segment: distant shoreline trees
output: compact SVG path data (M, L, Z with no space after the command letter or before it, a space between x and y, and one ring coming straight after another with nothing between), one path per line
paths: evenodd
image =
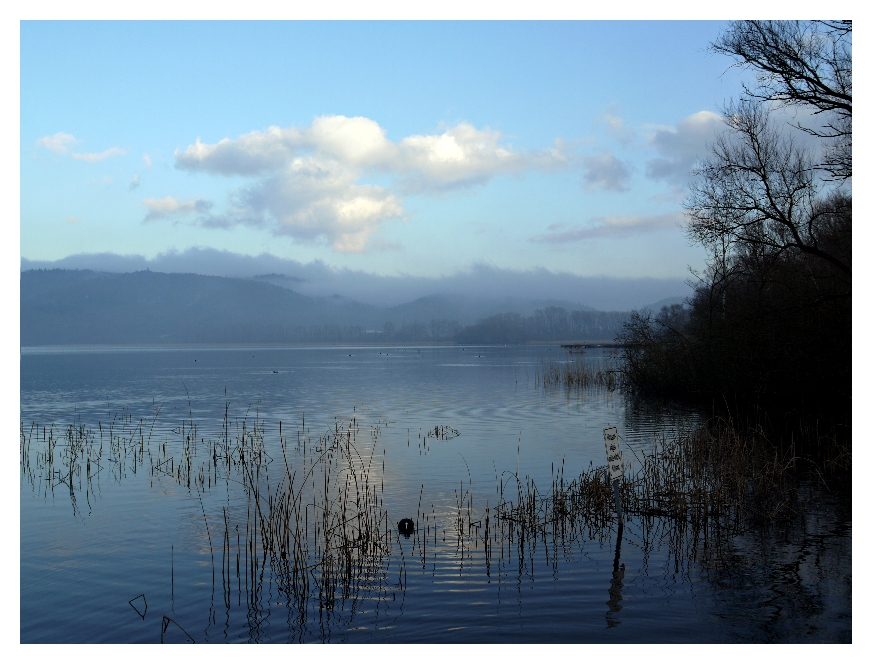
M56 270L30 270L21 273L20 332L22 346L83 344L212 344L353 343L456 343L473 344L612 340L630 313L626 312L568 311L560 307L544 307L527 316L508 312L485 318L465 327L454 318L429 315L425 306L402 314L352 302L339 305L254 280L149 272L112 274L60 269ZM441 310L453 314L448 306Z
M624 323L628 318L628 312L568 311L560 307L547 307L535 311L532 316L525 317L515 313L504 313L489 317L458 331L455 337L459 343L471 344L511 343L516 344L534 341L558 341L581 340L596 341L613 340L620 332Z

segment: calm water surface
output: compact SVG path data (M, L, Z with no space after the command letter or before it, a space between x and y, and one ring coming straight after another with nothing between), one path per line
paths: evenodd
M55 437L73 423L109 440L114 434L140 442L139 453L105 448L99 461L70 483L57 468L39 469L22 455L20 494L21 542L21 642L151 642L192 639L198 642L842 642L851 640L851 509L831 495L813 496L816 508L785 522L721 542L716 564L664 523L628 521L619 544L614 527L558 543L485 551L481 538L458 532L458 511L479 524L514 477L547 489L557 472L569 479L604 462L603 427L618 425L631 464L659 440L695 426L698 414L666 405L638 404L606 389L544 390L536 381L537 370L548 361L577 361L604 368L613 358L606 348L570 356L557 346L525 347L385 347L21 349L21 426L33 457L55 426ZM271 576L269 564L257 579L236 575L236 527L248 523L245 491L227 476L190 488L154 464L182 458L185 433L194 424L203 442L249 430L258 422L274 478L304 461L297 440L316 445L322 434L355 424L357 446L372 458L389 519L416 518L427 536L408 539L395 535L378 580L332 603L312 598L303 616ZM438 425L460 433L446 440L427 435ZM278 424L289 444L283 453Z

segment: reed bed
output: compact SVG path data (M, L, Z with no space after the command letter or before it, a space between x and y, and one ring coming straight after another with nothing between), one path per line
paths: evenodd
M514 565L532 575L538 550L543 549L546 562L553 566L586 542L610 540L617 527L611 486L605 466L593 466L569 479L562 463L552 469L551 483L544 486L509 471L495 477L496 502L475 505L472 474L459 483L452 518L422 508L425 486L416 498L415 529L407 546L400 537L396 522L384 505L385 452L377 450L383 422L363 429L355 417L313 437L304 422L290 434L283 424L270 428L257 414L231 419L228 403L219 429L207 438L193 417L170 429L157 428L158 407L151 421L115 418L106 426L71 425L62 429L21 425L20 460L22 478L41 492L68 490L75 510L77 494L98 495L101 476L119 482L130 474L148 473L151 483L171 483L188 492L201 512L212 563L213 601L219 586L225 607L244 606L253 624L266 609L263 598L265 584L274 585L285 599L298 638L339 625L348 626L366 599L386 607L405 592L408 558L422 563L447 552L461 561L483 560L487 574ZM728 420L712 420L694 430L655 441L647 454L627 446L624 457L636 460L619 486L627 522L639 524L637 545L644 549L666 542L674 559L718 561L729 539L765 524L791 518L799 508L798 457L773 445L760 430L741 431ZM427 435L448 439L459 434L452 427L437 427ZM602 368L583 367L584 380L602 380Z
M364 598L393 599L405 580L400 574L389 583L387 576L397 532L383 505L384 456L375 454L381 422L362 437L357 419L312 438L304 423L291 437L280 422L276 433L282 458L278 461L267 452L267 426L255 411L254 417L231 418L228 403L218 432L206 438L193 417L169 429L154 426L160 408L151 423L114 417L107 426L70 425L63 429L20 424L20 465L22 478L42 494L54 493L60 486L69 493L73 509L77 511L77 496L100 494L100 481L121 481L129 475L149 473L151 482L166 486L167 481L187 491L201 512L212 565L213 601L219 586L225 607L245 605L256 616L263 608L263 585L274 583L296 615L296 623L305 627L314 611L322 627L333 619L350 620L355 606ZM282 469L273 483L269 473L278 464Z
M365 597L387 602L403 584L402 576L393 584L387 578L395 532L383 504L383 481L384 459L375 455L381 424L375 425L361 441L357 419L343 426L337 421L334 427L313 439L304 424L290 437L280 421L277 432L280 461L266 453L266 424L258 418L233 421L226 412L220 437L198 441L194 422L177 429L185 437L179 464L164 454L157 463L171 462L165 474L183 486L194 486L202 507L201 495L220 485L241 487L245 503L244 512L238 509L237 494L228 489L227 502L237 507L234 511L223 506L219 523L220 543L209 537L214 567L220 564L220 579L223 601L229 611L236 591L236 604L256 613L263 611L264 585L274 583L303 633L314 614L321 629L334 622L351 622L355 609ZM272 483L269 473L278 461L282 470ZM206 459L198 463L196 457L206 450ZM208 520L204 509L203 517L208 533Z
M760 430L741 431L727 420L712 420L694 430L656 441L648 454L641 453L619 486L626 521L638 524L639 547L650 550L666 542L671 556L678 560L723 560L725 546L735 537L771 524L786 523L801 512L799 458L774 446ZM481 508L473 504L471 479L455 493L456 510L452 521L453 533L443 532L440 541L452 541L461 564L475 550L482 547L488 574L493 563L499 567L514 560L521 571L531 564L538 548L544 548L545 560L556 566L559 558L587 542L606 542L617 530L613 491L606 467L592 465L573 479L566 476L563 463L552 471L551 485L539 486L533 479L506 472L497 481L498 502ZM416 535L416 551L425 562L428 537L435 548L440 540L431 529L436 520L424 515L424 527ZM635 453L627 448L625 457Z
M296 470L288 460L285 438L280 435L283 452L285 473L275 490L269 493L264 504L255 496L255 512L264 558L269 557L272 570L282 592L293 601L304 617L310 597L316 594L320 611L333 611L339 604L374 593L384 592L388 585L387 571L395 529L383 505L383 458L381 469L375 467L375 445L370 445L368 454L358 446L359 425L355 419L342 429L337 422L334 430L322 435L314 447L317 457L303 457L303 466Z
M605 363L600 360L594 361L576 360L567 353L567 359L561 362L557 361L542 362L535 370L535 385L550 389L562 387L568 390L576 390L582 388L597 388L613 391L617 390L620 384L620 371L609 363Z
M155 477L170 478L179 486L203 493L236 480L250 500L251 531L260 533L257 546L266 555L275 555L283 578L301 579L300 570L317 568L331 588L340 559L345 569L369 565L375 552L389 550L391 524L382 502L384 457L380 469L373 467L379 432L374 426L363 450L358 439L360 429L356 419L312 439L304 431L289 439L280 422L278 435L284 469L274 488L269 487L269 465L276 460L267 453L266 424L258 418L232 421L226 414L219 436L207 440L199 435L198 424L189 420L171 430L181 438L180 444L152 440L153 427L141 421L119 428L115 422L94 429L79 425L60 429L21 425L21 474L33 485L52 490L61 485L74 494L85 489L104 471L117 478L146 469ZM652 452L640 451L634 471L622 480L621 492L625 513L642 517L663 517L711 528L735 530L750 520L772 521L791 509L796 487L798 457L772 444L761 430L740 431L729 422L717 418L690 432L655 441ZM593 532L612 522L612 494L605 467L591 467L569 481L560 466L546 490L511 473L498 483L499 501L492 509L493 518L520 527L524 538L528 532ZM458 435L449 427L440 427L439 438ZM461 525L458 532L471 530Z
M99 491L98 482L102 476L110 476L118 482L129 472L135 474L144 468L150 448L152 431L144 421L133 422L129 415L115 416L105 427L101 422L95 430L81 423L58 427L20 424L20 471L22 476L35 490L45 495L62 486L69 492L74 514L78 513L77 497L83 494L88 502L94 493Z
M641 452L634 469L619 484L625 518L641 528L641 541L636 543L643 549L650 549L654 540L667 541L670 554L674 559L704 560L708 564L725 558L724 547L735 537L777 523L787 523L801 512L803 500L800 495L800 459L770 442L760 430L741 431L727 420L712 420L694 430L656 441L649 455ZM538 545L545 546L546 558L556 564L555 552L577 543L587 541L605 541L617 527L612 488L605 467L591 467L568 482L562 467L553 474L551 485L544 492L531 479L521 480L512 474L509 483L501 482L500 499L494 510L497 540L513 544L519 563ZM626 449L625 458L634 452Z

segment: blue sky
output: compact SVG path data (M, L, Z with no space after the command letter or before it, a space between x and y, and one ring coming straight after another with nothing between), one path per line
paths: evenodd
M717 108L740 91L741 78L727 60L704 50L725 26L720 22L96 22L22 22L20 49L20 257L35 261L54 261L75 254L110 253L151 257L205 247L254 257L265 252L280 258L382 275L447 276L482 264L505 270L545 270L582 276L686 278L688 266L703 267L703 251L689 245L680 227L682 202L691 167L719 126Z

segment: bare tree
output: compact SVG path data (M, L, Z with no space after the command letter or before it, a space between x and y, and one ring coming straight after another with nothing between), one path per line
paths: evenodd
M852 212L851 185L851 22L742 21L733 23L712 47L755 74L757 82L746 87L742 97L723 108L724 129L709 147L708 156L698 165L685 204L688 237L709 251L706 269L699 274L687 309L664 310L657 316L635 312L624 328L624 377L630 387L653 394L720 395L734 406L768 404L818 415L845 417L845 407L850 408L851 368L851 254ZM784 106L803 111L792 128L784 123Z
M835 207L850 207L852 107L851 22L742 21L733 23L712 46L713 51L737 57L736 65L755 72L757 88L745 87L743 98L724 109L726 129L710 147L710 154L697 169L685 207L689 219L688 236L711 250L778 256L785 251L795 250L826 261L850 277L850 251L846 254L832 251L830 220ZM797 124L799 129L826 142L826 150L814 150L801 144L772 120L773 105L801 106L822 117L817 129Z
M722 250L724 245L739 251L755 250L777 254L792 248L822 258L850 276L851 266L843 257L826 250L820 234L830 231L829 215L833 210L829 202L837 193L822 196L822 189L810 151L774 128L767 108L757 102L746 100L729 107L725 119L727 131L718 136L711 148L710 156L698 166L685 207L689 220L688 233L691 239L705 246ZM839 198L844 206L845 196Z
M815 115L824 113L827 117L821 129L797 124L798 128L812 135L829 140L827 157L819 166L828 171L834 179L851 178L852 133L852 21L736 21L711 47L714 52L731 56L737 60L734 66L754 71L757 89L744 88L744 99L774 102L811 108Z

